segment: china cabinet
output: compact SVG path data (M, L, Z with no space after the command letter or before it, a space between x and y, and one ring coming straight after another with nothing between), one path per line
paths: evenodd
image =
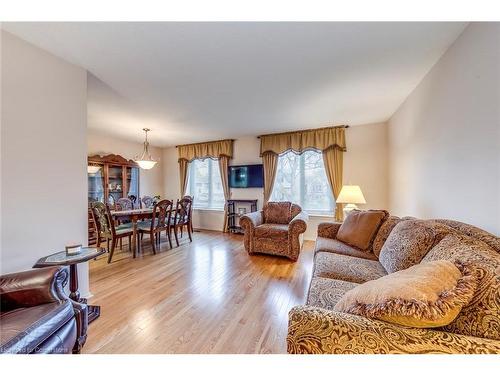
M126 197L133 195L139 198L139 166L132 160L128 160L119 155L110 154L104 156L96 155L88 157L88 200L89 204L88 235L88 246L96 244L96 235L90 209L90 203L97 201L109 204L112 208L119 198Z

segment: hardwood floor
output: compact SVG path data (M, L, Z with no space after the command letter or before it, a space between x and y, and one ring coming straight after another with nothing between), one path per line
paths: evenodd
M94 297L88 302L101 305L101 316L90 325L88 339L83 349L83 353L285 353L288 318L288 312L292 306L304 303L312 268L312 254L313 242L305 242L299 260L295 263L283 258L261 255L249 256L243 248L243 236L204 231L195 233L191 244L185 235L179 247L169 250L168 241L162 238L161 251L153 256L148 240L144 239L143 254L134 260L124 244L122 251L117 251L112 263L107 265L105 257L90 262L90 285Z

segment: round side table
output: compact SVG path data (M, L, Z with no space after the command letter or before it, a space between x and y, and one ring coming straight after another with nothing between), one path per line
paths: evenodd
M80 298L80 294L78 290L78 281L77 264L85 262L95 258L105 253L107 251L102 248L82 247L80 254L71 255L67 255L65 251L58 252L39 259L32 268L39 268L57 266L70 266L70 286L69 284L70 293L69 297L73 300L80 303L87 304L87 300L84 298ZM100 316L100 306L92 305L88 305L88 324Z

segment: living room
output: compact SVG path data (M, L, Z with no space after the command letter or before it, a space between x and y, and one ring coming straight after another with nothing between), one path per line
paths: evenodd
M500 106L500 22L445 20L437 22L303 22L134 22L46 22L1 22L1 278L2 314L0 320L2 353L111 354L466 354L500 354Z

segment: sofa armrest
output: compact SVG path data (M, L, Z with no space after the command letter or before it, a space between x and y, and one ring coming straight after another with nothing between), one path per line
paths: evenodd
M8 274L0 276L0 287L1 311L3 312L22 307L31 307L45 303L65 301L69 298L64 291L64 287L69 277L69 273L67 267L46 267L48 268L35 269L22 272Z
M308 219L309 217L307 213L303 211L298 214L290 221L289 226L289 231L290 235L298 235L305 232L307 228Z
M326 238L335 239L337 235L339 229L342 223L336 222L325 222L319 224L318 227L317 233L318 237L324 237Z
M261 210L259 211L253 212L243 215L240 219L240 224L242 228L246 231L249 230L253 231L254 228L262 224L263 224L263 211Z
M309 306L297 306L290 311L287 341L287 348L289 353L332 353L355 354L408 353L500 353L500 341L450 333L433 329L427 329L409 328L363 317Z

